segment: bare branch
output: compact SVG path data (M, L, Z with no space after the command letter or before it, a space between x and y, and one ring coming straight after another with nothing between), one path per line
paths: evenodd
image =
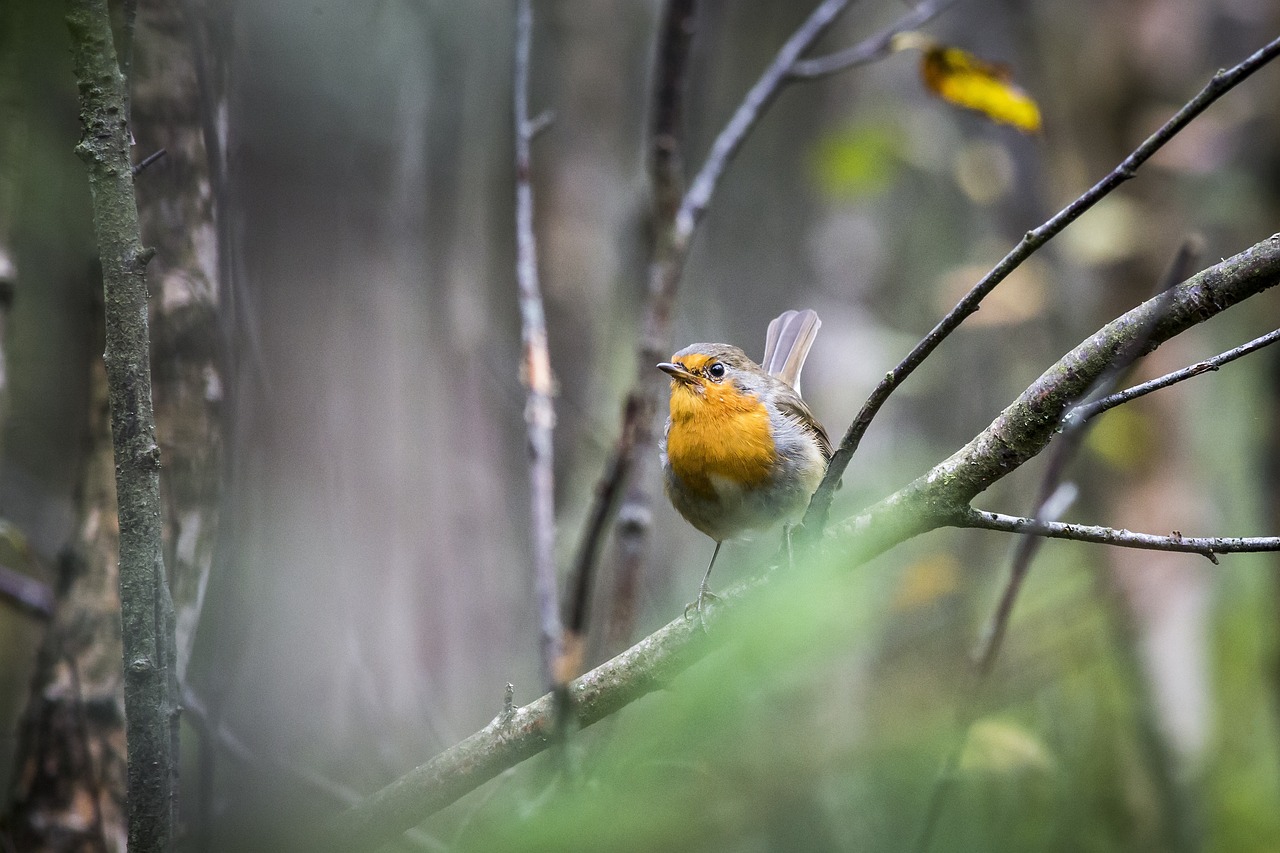
M552 744L554 703L550 693L525 706L514 709L506 708L489 725L342 813L325 827L315 847L346 851L374 849L510 767L548 748ZM586 728L636 700L663 687L672 678L707 654L715 645L697 622L680 617L580 678L570 686L578 723ZM722 594L723 603L732 603L762 583L757 581L741 584ZM707 614L712 625L730 617L729 607L719 607Z
M1198 554L1217 564L1217 554L1271 552L1280 551L1280 537L1187 537L1176 531L1168 535L1159 535L1105 527L1036 520L980 510L971 510L963 516L952 521L950 526L998 531L1036 537L1063 539L1147 550Z
M520 0L518 5L514 81L516 219L516 273L522 329L523 359L522 374L528 388L525 415L527 425L534 578L540 623L540 643L545 681L551 689L560 689L575 673L576 663L565 661L559 606L555 560L554 474L553 469L554 391L544 311L537 270L537 249L533 223L533 194L531 178L531 140L539 125L529 119L529 73L532 31L531 0Z
M682 154L684 139L684 111L689 60L698 3L694 0L669 0L665 7L658 39L649 146L649 167L655 219L668 228L673 220L685 188L684 164Z
M947 10L957 0L926 0L917 5L909 12L888 28L854 45L826 56L796 61L791 70L791 77L798 79L813 79L831 75L881 59L890 54L893 37L901 32L918 28Z
M1140 145L1103 179L1043 224L1032 230L989 272L953 308L876 387L848 429L830 463L825 478L813 498L804 520L807 540L814 541L826 524L835 489L871 422L889 397L905 380L966 318L978 310L981 300L1026 259L1091 207L1135 174L1138 168L1217 99L1280 54L1280 37L1229 70L1216 73L1208 84L1159 129Z
M145 170L167 154L167 149L161 148L149 155L132 167L132 174L135 176Z
M581 643L585 637L600 549L620 504L628 504L624 517L648 518L647 495L640 489L626 487L650 442L650 423L658 402L653 365L656 360L643 337L639 347L635 379L624 403L621 432L596 489L569 580L566 622L571 637ZM653 270L663 265L676 210L684 192L683 119L687 72L697 0L668 0L664 7L657 41L648 156L653 230L660 237L659 254L653 263ZM648 525L620 526L618 535L628 556L618 568L613 610L609 618L611 630L628 633L632 594L637 585ZM659 337L667 337L669 312L659 319L657 300L650 298L644 327Z
M1214 371L1226 364L1280 340L1280 330L1276 330L1216 356L1110 395L1072 409L1064 419L1065 425L1087 421L1106 411L1137 398L1207 372Z

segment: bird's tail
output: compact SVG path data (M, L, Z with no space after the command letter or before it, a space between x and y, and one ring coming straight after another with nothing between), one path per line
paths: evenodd
M761 365L766 372L785 381L799 393L801 372L821 324L816 312L810 309L786 311L769 323L765 351Z

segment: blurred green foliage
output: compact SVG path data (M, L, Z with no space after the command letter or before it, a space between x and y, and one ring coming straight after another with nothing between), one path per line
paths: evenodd
M889 120L877 122L862 122L850 125L827 134L817 144L814 156L815 181L820 189L833 198L855 198L875 195L885 191L894 184L901 165L900 152L903 141L901 128L895 123Z

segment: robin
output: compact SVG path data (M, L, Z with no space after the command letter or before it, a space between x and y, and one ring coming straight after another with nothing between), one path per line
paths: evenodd
M739 347L718 343L696 343L682 349L657 368L670 375L670 410L661 450L665 490L674 507L693 526L717 542L696 600L687 607L702 613L706 602L715 599L707 584L722 542L726 539L796 521L802 515L825 473L833 449L827 434L800 396L800 373L821 323L815 311L807 309L786 311L769 324L762 366L755 363Z

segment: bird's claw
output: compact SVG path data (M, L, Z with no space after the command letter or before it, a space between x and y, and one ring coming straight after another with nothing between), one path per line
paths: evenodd
M702 628L705 634L707 630L705 620L705 612L709 603L719 601L720 597L711 592L704 584L700 589L696 599L685 606L684 613L684 619L689 620L691 611L696 611Z

